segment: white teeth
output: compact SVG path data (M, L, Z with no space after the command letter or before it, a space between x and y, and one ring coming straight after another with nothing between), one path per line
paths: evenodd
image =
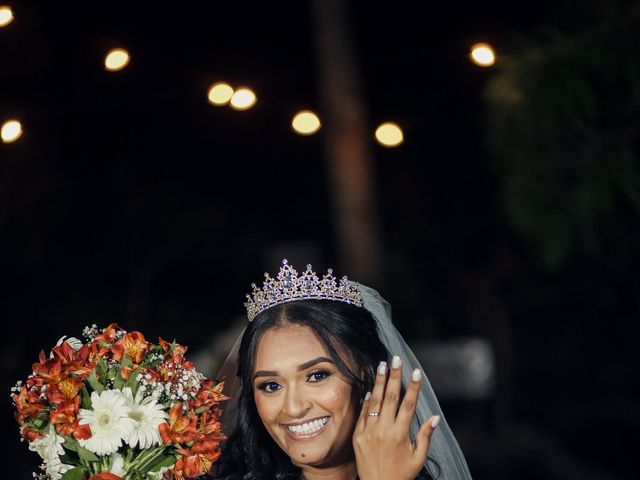
M297 433L312 433L321 429L328 421L328 417L323 417L325 418L314 420L314 421L299 425L291 425L287 427L290 431Z

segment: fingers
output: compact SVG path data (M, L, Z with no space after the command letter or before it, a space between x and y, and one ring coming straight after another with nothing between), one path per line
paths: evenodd
M427 459L430 442L434 431L441 418L439 415L435 415L422 425L416 436L415 443L415 449L414 454L417 460L420 464L424 464Z
M368 415L371 395L371 392L367 392L364 398L359 417L356 425L356 429L363 429Z
M392 423L396 421L396 414L398 410L398 406L401 393L402 381L402 362L399 356L395 355L392 360L389 377L384 394L384 398L380 414L380 419Z
M421 371L419 369L415 369L411 375L410 381L407 387L404 397L397 414L396 422L402 426L402 428L408 429L411 423L416 407L423 376Z
M378 416L380 411L385 394L386 376L388 368L386 362L380 362L377 371L374 387L371 393L367 413L368 420ZM372 413L376 415L369 415Z

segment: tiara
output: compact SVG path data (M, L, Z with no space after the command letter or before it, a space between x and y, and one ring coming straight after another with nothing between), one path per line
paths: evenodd
M312 269L309 264L302 275L289 265L285 258L276 279L270 277L268 273L264 273L265 279L262 289L258 288L255 283L251 285L253 290L252 295L246 294L247 300L244 305L247 310L248 318L250 322L261 312L277 305L293 301L315 299L338 301L362 307L362 298L356 282L349 281L346 276L338 281L334 275L332 269L328 269L327 273L320 279Z

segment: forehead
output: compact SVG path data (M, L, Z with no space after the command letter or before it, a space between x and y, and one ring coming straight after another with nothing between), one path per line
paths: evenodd
M286 324L266 331L261 337L257 345L256 354L255 370L269 369L274 370L284 369L290 367L296 367L306 361L322 356L329 357L329 352L313 330L306 326L295 324Z

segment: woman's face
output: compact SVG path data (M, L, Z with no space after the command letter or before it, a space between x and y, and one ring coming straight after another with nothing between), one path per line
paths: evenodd
M291 459L294 464L318 467L327 466L338 466L343 463L353 462L352 436L358 415L352 387L340 373L323 344L309 327L293 324L287 324L267 331L258 342L253 380L254 397L258 413L265 427L273 439Z

